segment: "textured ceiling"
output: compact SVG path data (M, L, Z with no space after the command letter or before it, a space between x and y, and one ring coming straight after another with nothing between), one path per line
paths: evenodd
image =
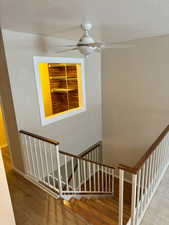
M80 33L79 24L86 20L90 21L95 25L95 29L93 31L93 35L97 38L108 41L125 41L140 38L160 35L169 33L169 0L103 0L83 0L85 1L77 0L26 0L0 0L0 22L2 27L12 30L24 32L39 33L51 36L61 37L69 39L78 39Z

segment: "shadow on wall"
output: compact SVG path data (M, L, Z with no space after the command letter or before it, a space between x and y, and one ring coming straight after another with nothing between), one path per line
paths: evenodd
M39 35L38 37L37 35L36 45L40 52L47 53L48 53L48 47L49 49L48 44L45 38Z

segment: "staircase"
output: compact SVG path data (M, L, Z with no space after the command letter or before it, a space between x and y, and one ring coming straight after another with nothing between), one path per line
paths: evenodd
M97 225L140 225L144 215L169 164L169 124L133 168L124 165L110 166L103 163L101 141L77 156L60 150L58 142L26 131L20 131L25 169L25 177L57 198L60 198L62 202L67 208L85 219L86 224Z
M118 201L111 198L84 198L84 197L80 199L72 198L68 201L67 200L63 200L63 204L82 217L88 222L91 224L96 225L117 225L118 217ZM126 204L125 203L124 212L124 225L127 224L128 221L130 217L130 206Z
M63 204L77 214L82 217L89 223L93 225L118 225L119 207L119 179L115 177L114 180L114 195L109 196L105 196L104 193L102 196L100 195L96 197L87 196L75 198L75 197L71 198L68 200L63 200ZM124 220L123 221L123 225L126 225L130 218L131 212L131 198L132 186L129 182L124 182L124 189L123 216Z

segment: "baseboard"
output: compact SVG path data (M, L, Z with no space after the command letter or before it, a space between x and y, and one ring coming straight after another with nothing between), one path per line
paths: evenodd
M57 199L61 196L58 195L54 192L42 185L37 181L37 182L32 179L25 174L21 171L14 167L13 166L13 170L27 180L32 183L36 186L38 187L49 194L50 195L56 199Z
M83 197L88 199L93 198L110 198L108 199L113 198L113 195L111 194L103 195L105 194L101 195L95 194L96 195L92 194L88 194L90 195L84 194L85 195L81 194L77 195L79 194L75 195L64 195L60 196L65 200L68 200L72 198L72 197L76 199L80 199L83 198Z

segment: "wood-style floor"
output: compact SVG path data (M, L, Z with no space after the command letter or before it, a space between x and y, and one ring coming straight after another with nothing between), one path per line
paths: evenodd
M21 176L13 171L12 168L8 150L7 148L2 150L2 153L4 161L7 177L8 182L16 220L16 225L85 225L89 224L96 225L118 225L118 197L119 183L117 178L114 180L115 184L115 192L114 199L111 198L107 199L93 198L89 199L83 198L79 200L73 199L73 198L69 201L64 201L61 199L56 199L51 196L50 195ZM126 224L130 216L131 185L129 183L125 183L124 188L124 225Z
M16 225L86 225L90 224L82 218L64 205L60 199L57 200L49 195L44 191L34 185L13 171L12 168L10 158L8 153L8 149L4 148L2 151L8 183L12 201L16 221Z

